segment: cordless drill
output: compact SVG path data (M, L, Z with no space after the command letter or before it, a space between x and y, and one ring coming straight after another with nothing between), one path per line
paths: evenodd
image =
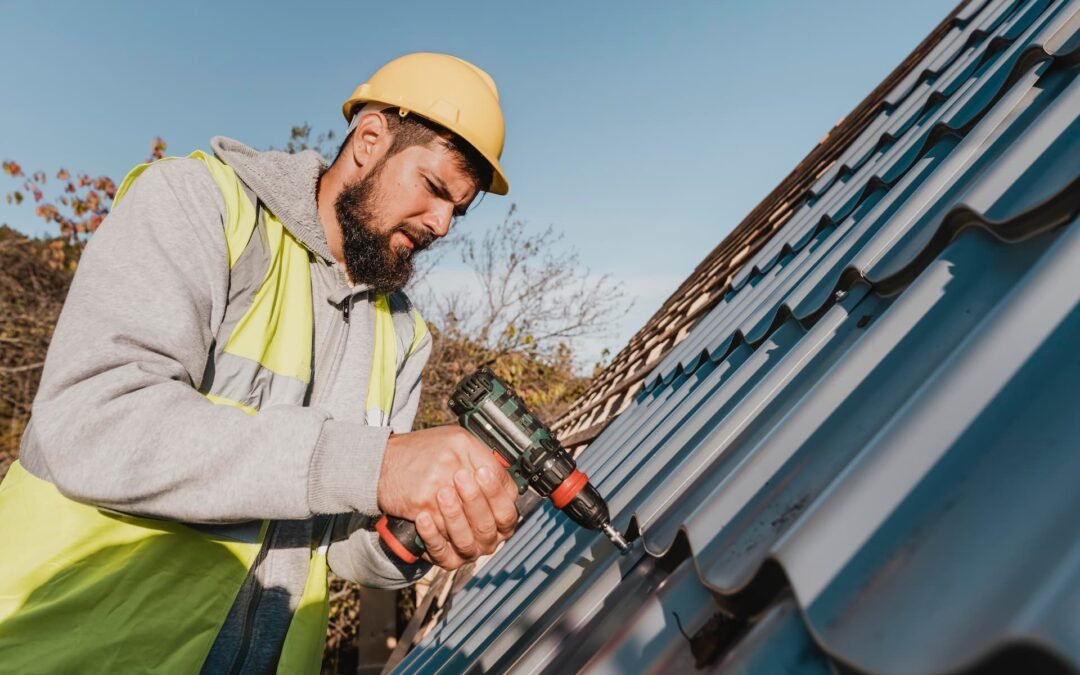
M496 456L512 477L521 495L529 486L542 497L550 498L555 507L565 512L572 520L586 529L603 531L623 555L629 551L629 544L611 525L606 503L584 473L577 469L575 461L550 432L527 408L514 391L485 366L462 380L450 398L449 406L461 425L494 451ZM385 549L409 564L416 562L426 549L411 520L384 517L375 525Z

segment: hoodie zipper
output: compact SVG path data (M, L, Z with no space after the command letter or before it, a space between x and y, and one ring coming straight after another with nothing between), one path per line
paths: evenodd
M350 294L341 304L343 327L340 327L333 349L333 356L327 361L323 361L323 367L316 373L315 384L309 404L315 403L326 388L328 376L337 369L343 356L348 337L354 296ZM242 627L240 642L237 647L236 659L229 673L238 673L242 671L249 654L255 620L262 594L262 584L255 579L251 597L245 610L245 616ZM252 576L266 557L271 543L271 536L275 529L275 521L269 521L263 545L252 567Z

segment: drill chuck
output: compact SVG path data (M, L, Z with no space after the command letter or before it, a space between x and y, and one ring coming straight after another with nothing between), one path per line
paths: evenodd
M602 529L603 525L611 523L607 506L594 486L588 483L586 478L584 485L568 501L560 503L553 500L553 504L569 516L575 523L587 529L594 530ZM584 478L584 474L579 474Z
M587 529L602 531L624 555L629 551L629 545L626 541L610 524L610 517L607 505L593 485L587 482L565 506L560 507L575 523Z

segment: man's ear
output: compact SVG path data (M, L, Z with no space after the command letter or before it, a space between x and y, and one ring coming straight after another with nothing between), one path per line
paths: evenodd
M349 149L352 161L359 168L370 167L388 150L392 138L386 118L381 112L371 111L362 115L350 138Z

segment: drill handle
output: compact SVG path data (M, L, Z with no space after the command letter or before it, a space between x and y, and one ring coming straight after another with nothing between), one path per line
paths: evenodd
M384 515L376 524L376 530L379 534L382 546L388 554L392 554L407 564L415 564L426 550L426 546L418 534L414 522L396 517L389 517Z

